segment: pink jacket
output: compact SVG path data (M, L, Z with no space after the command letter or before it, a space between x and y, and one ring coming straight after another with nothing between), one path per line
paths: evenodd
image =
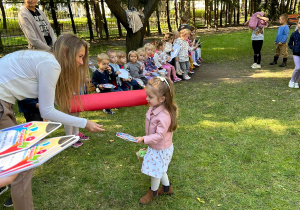
M144 138L144 143L149 145L148 146L154 149L160 150L169 148L172 144L172 140L173 132L169 132L168 130L171 123L171 118L169 112L165 109L163 105L162 105L153 110L153 107L150 107L146 114L146 119L145 126L146 136L142 137Z

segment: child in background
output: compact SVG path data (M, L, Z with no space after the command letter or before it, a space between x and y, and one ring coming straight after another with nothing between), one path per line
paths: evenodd
M164 39L164 40L166 43L164 52L165 52L169 55L171 55L171 52L175 51L173 50L174 34L172 33L166 33ZM176 59L171 59L173 60L168 63L172 64L175 68L176 74L180 75L184 74L183 73L180 68L179 62L176 62Z
M132 78L134 79L138 78L142 80L145 85L147 83L147 79L143 76L143 67L138 61L138 55L137 51L130 51L128 54L129 63L128 61L127 65L127 69L129 72Z
M183 75L183 79L186 80L192 79L188 76L188 72L190 69L189 53L189 50L191 50L193 49L189 47L189 45L188 41L187 41L191 31L187 28L186 29L182 29L179 33L180 33L180 38L174 40L174 44L177 44L181 46L181 47L178 54L178 59L181 69L182 70L184 71Z
M109 57L107 54L103 53L102 53L97 56L97 65L99 66L98 70L95 71L92 76L92 82L95 87L96 87L96 91L99 93L111 92L115 92L116 90L113 88L104 88L103 85L104 84L112 83L113 78L117 77L116 76L113 70L109 65ZM108 114L114 114L114 112L109 109L104 109L103 111Z
M165 46L165 42L160 40L156 42L156 46L157 52L155 53L153 58L154 58L155 65L159 68L163 68L167 70L167 76L171 81L171 72L173 75L174 82L177 82L182 80L176 76L175 67L168 63L169 59L170 61L170 56L169 56L164 52Z
M135 79L131 76L128 69L127 62L126 53L123 51L117 51L118 62L120 69L123 69L127 71L128 73L129 78L128 79L124 79L123 77L122 81L129 89L130 90L136 90L141 89L139 85Z
M196 29L192 27L191 33L189 37L190 46L194 48L194 49L191 53L191 57L193 61L193 65L197 67L201 66L200 65L200 56L198 55L201 55L201 50L198 43L197 43L195 35L196 33Z
M288 86L291 88L299 88L299 84L298 83L300 76L300 16L297 17L297 22L298 30L292 33L292 34L290 37L288 45L291 50L292 48L293 53L293 57L295 65L295 68Z
M116 52L113 50L107 50L106 53L109 57L109 61L110 61L109 65L112 69L113 72L115 72L116 77L112 78L112 83L116 85L117 87L115 88L119 91L125 91L129 90L127 86L123 83L121 79L118 75L122 73L119 70L120 68L117 62L118 60Z
M181 70L178 58L178 55L175 59L175 64L174 66L176 70L176 73L181 76L184 72ZM179 38L179 31L173 31L174 38L173 43L174 46L174 41Z
M139 203L146 204L150 202L159 195L172 195L173 193L172 185L169 181L167 173L168 167L172 157L174 148L173 147L172 139L173 133L177 127L177 107L174 101L174 91L172 82L168 78L160 77L149 79L145 89L147 97L146 99L150 107L146 115L146 121L145 126L146 135L142 137L136 137L137 143L141 143L148 144L148 148L143 161L141 172L151 177L151 186L146 195L139 200ZM159 187L161 181L163 186L159 188Z
M182 29L187 29L191 30L191 27L188 25L189 19L187 16L182 16L181 19L181 24L178 29L179 33Z
M288 55L287 48L287 44L289 32L289 28L287 24L288 16L287 14L282 14L279 18L279 22L281 25L278 29L277 34L275 40L276 49L276 53L274 57L274 61L270 63L270 65L274 65L277 64L277 61L280 55L283 55L283 62L280 66L279 64L280 67L285 67L287 62Z
M153 45L149 43L148 43L144 45L145 53L146 57L144 61L145 70L144 75L148 80L153 77L153 73L157 73L158 71L158 69L155 64L153 57Z

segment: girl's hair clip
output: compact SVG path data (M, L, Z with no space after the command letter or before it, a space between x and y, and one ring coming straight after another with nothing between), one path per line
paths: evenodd
M162 82L166 82L166 83L170 90L171 91L170 85L169 84L165 77L158 76L157 78L159 78Z

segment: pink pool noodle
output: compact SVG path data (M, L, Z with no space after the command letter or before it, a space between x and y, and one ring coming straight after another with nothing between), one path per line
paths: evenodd
M105 109L136 106L145 105L147 104L146 98L146 94L144 89L140 90L124 91L115 92L103 93L90 94L86 95L80 95L83 111L93 111ZM75 101L71 101L71 113L78 111L76 112L78 112L82 111L79 106L79 104L74 102L78 100L75 97Z

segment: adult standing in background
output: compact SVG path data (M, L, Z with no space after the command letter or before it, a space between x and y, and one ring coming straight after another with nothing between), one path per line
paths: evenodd
M44 12L36 7L37 3L37 0L24 0L24 6L20 10L18 14L18 18L19 24L28 42L28 49L36 49L40 50L49 51L51 47L54 43L56 41L56 37L52 28Z

